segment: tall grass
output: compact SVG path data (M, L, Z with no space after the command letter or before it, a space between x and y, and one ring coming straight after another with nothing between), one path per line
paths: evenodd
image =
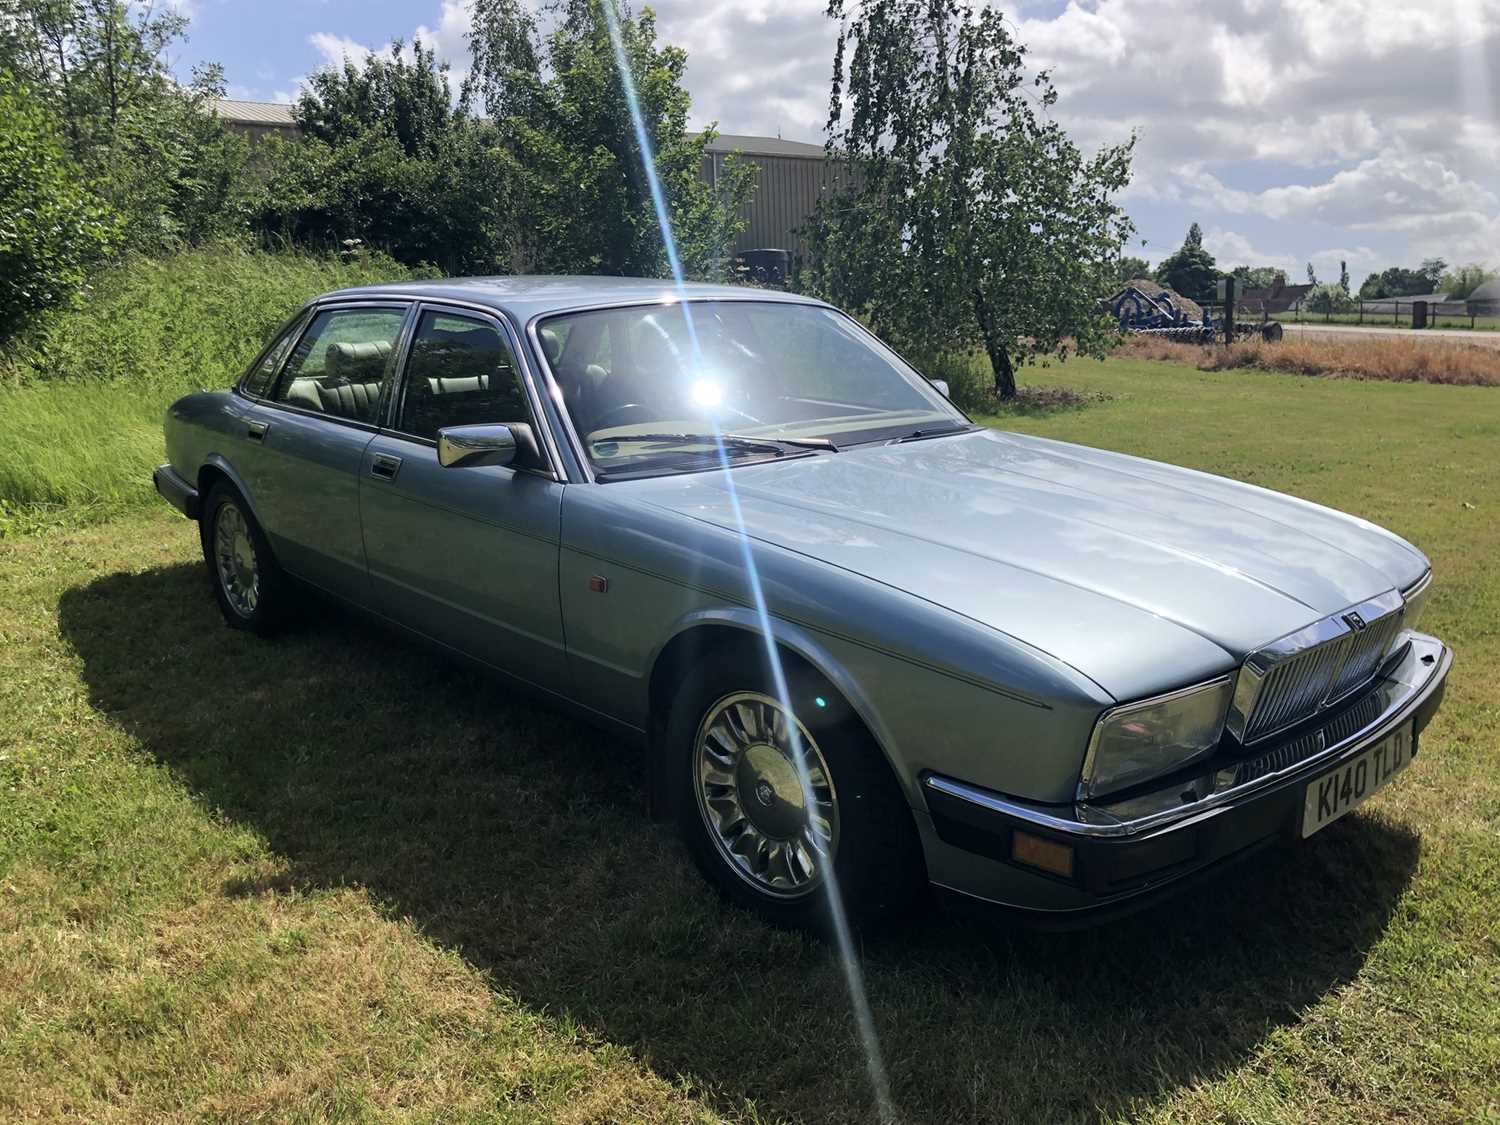
M351 260L294 252L270 253L224 243L157 259L132 258L114 266L97 278L80 308L58 313L0 352L0 532L63 506L78 514L116 509L149 497L149 468L162 458L161 414L172 399L189 390L231 384L271 332L306 298L333 288L411 276L407 269L378 254Z
M1241 341L1229 346L1185 344L1148 336L1127 336L1117 351L1124 356L1189 364L1206 371L1246 368L1306 375L1324 375L1397 382L1418 382L1455 385L1500 386L1500 348L1425 340L1367 337L1344 339L1298 337L1277 342Z

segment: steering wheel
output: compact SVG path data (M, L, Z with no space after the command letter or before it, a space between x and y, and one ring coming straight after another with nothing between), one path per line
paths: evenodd
M654 410L641 403L631 402L614 407L608 410L602 415L594 420L591 426L591 432L608 429L628 423L630 417L616 417L628 414L630 412L655 414ZM643 420L650 421L649 417Z

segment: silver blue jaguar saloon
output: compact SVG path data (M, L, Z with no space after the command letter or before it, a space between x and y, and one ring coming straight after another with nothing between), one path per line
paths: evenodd
M981 427L851 317L809 298L757 290L614 278L513 277L372 286L326 294L297 311L231 389L187 395L170 407L157 490L197 524L217 599L228 625L268 635L292 618L309 590L341 600L642 746L651 811L674 819L704 875L731 899L783 924L819 927L835 902L859 922L897 915L931 885L1058 925L1110 916L1272 841L1314 835L1401 774L1439 702L1452 657L1444 643L1418 631L1431 570L1419 549L1369 522L1261 488L1136 458Z

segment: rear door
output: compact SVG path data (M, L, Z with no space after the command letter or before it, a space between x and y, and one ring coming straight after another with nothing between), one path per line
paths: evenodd
M486 423L526 423L543 441L509 325L487 315L442 305L422 305L417 316L403 376L390 411L391 422L365 449L359 481L364 540L375 608L403 624L522 679L555 690L562 690L565 658L557 576L560 509L564 485L547 472L498 466L440 466L435 438L442 427Z
M242 473L254 492L255 508L282 566L296 576L354 601L365 602L368 591L358 506L358 484L362 454L378 430L381 406L390 386L398 340L411 303L378 302L330 306L316 310L290 353L269 396L247 417Z

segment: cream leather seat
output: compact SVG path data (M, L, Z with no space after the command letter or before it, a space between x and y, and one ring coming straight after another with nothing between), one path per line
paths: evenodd
M285 401L309 409L348 419L369 422L375 421L387 362L392 346L387 340L358 343L333 343L326 350L324 375L295 378L286 390Z

